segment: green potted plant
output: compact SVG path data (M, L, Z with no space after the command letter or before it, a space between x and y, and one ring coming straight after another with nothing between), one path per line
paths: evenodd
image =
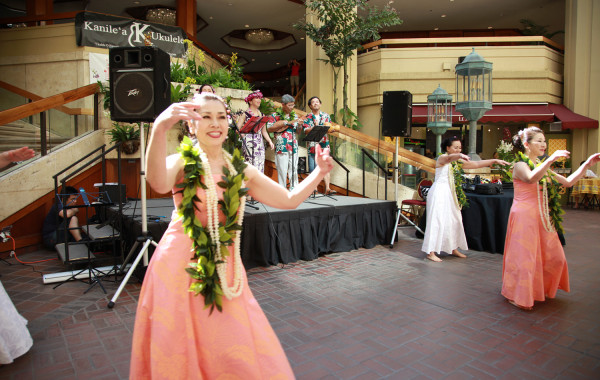
M124 153L128 154L132 154L136 152L139 148L140 140L140 134L139 125L135 124L125 124L113 123L113 127L108 133L111 137L111 142L119 143L120 142L122 143L121 148Z

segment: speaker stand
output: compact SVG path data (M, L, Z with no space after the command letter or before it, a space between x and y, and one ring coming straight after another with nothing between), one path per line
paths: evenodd
M394 168L394 172L395 198L397 214L395 223L394 228L394 232L390 244L390 248L393 248L397 232L398 232L398 224L401 217L411 225L415 227L419 232L424 233L415 223L405 216L402 212L401 207L398 207L398 176L399 168L398 164L399 146L399 138L395 137L396 142L395 149L394 161L395 163Z

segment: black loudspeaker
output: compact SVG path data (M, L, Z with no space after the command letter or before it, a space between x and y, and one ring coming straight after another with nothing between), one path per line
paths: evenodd
M382 134L385 136L390 136L411 137L412 106L412 94L407 91L385 91L383 94L382 119Z
M165 109L171 104L170 73L170 57L166 52L150 46L127 48L123 47L111 48L109 52L109 68L111 100L110 105L111 119L115 121L138 122L142 121L151 122Z

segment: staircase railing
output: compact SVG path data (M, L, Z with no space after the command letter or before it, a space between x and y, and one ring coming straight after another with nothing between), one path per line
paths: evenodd
M98 130L98 114L97 109L99 90L98 84L94 83L89 85L44 98L37 95L4 82L0 81L0 88L27 99L29 103L20 105L0 112L0 126L27 118L31 121L34 115L39 116L40 138L40 147L30 147L39 150L42 156L47 155L48 151L48 137L49 133L47 111L54 109L60 112L73 117L74 132L73 135L67 137L74 137L79 134L78 117L82 115L93 116L93 130ZM84 98L91 95L94 95L94 107L91 109L66 107L65 104Z

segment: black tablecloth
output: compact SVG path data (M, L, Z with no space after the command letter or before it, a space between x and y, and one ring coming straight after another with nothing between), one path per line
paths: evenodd
M494 253L503 253L507 227L508 219L513 200L514 193L514 189L504 189L503 194L493 195L484 195L467 192L466 194L469 202L469 207L462 208L463 225L469 249ZM425 212L419 223L419 226L424 232L426 227L426 214ZM423 238L421 234L417 233L418 237Z
M484 195L466 192L469 203L469 207L462 208L463 225L469 249L494 253L503 253L507 227L508 219L513 200L514 193L512 189L505 189L503 194L493 195Z

